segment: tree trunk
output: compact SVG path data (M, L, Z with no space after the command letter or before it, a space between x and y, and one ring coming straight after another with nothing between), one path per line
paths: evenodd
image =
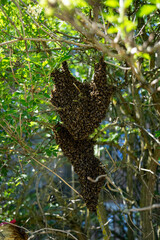
M127 155L127 186L126 190L130 199L133 199L133 184L134 186L133 179L134 173L132 168L131 167L132 163L133 165L133 161L131 157L129 156L131 155ZM134 229L132 217L132 215L131 213L129 217L128 215L128 230L127 235L129 240L134 240ZM135 138L134 133L130 134L128 138L128 142L129 146L128 145L128 150L131 151L132 147L133 147ZM132 201L128 202L127 201L128 209L132 208L132 203L130 202ZM126 140L127 138L127 132L126 134Z
M150 157L148 159L147 169L153 172L146 172L142 182L141 199L140 207L147 207L152 205L153 203L154 191L155 187L156 179L155 175L157 167L158 166L154 160L153 162L153 158L158 161L158 157L160 156L160 149L156 149L156 154L151 156L154 158ZM148 240L155 240L155 236L154 231L152 219L152 210L146 210L142 212L141 213L141 224L143 235L143 239Z
M108 224L106 224L107 222L107 215L106 210L103 204L103 200L102 193L100 193L98 206L97 207L97 215L100 225L100 226L102 230L103 236L103 240L109 240L111 235L111 234Z

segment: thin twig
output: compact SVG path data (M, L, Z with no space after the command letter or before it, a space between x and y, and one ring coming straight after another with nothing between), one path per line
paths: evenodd
M134 123L132 124L138 127L147 133L158 145L160 145L160 141L153 136L153 134L152 134L143 127L138 124Z
M10 52L12 51L10 47L9 55L10 65L13 77L13 78L18 85L20 85L16 78L16 76L15 76L12 64L11 57L12 53Z
M104 128L100 129L97 134L93 137L93 140L96 140L100 135L101 137L101 133L102 135L105 130L110 128L116 125L117 125L119 118L118 116L117 119L112 123L107 124Z
M12 40L1 43L0 42L0 46L12 44L12 43L17 42L23 39L21 37L13 40Z
M49 233L58 232L64 233L72 237L73 239L78 240L75 236L71 234L69 230L67 231L62 230L58 229L48 228L42 228L44 229L40 229L36 231L32 232L32 236L31 236L27 239L29 240L33 238L35 234L45 234L51 232Z
M17 3L13 0L11 1L14 2L14 3L17 7L19 11L20 15L20 21L22 26L24 37L25 39L25 30L24 23L22 17L22 12L20 8L19 3ZM26 61L28 61L29 71L30 81L32 81L32 80L31 65L29 60ZM29 59L28 47L27 46L27 41L25 41L25 45L26 49L27 57Z
M41 38L34 38L24 37L26 38L21 37L13 40L12 40L1 43L0 42L0 46L7 45L8 45L14 42L21 41L29 41L42 42L40 41L49 42L64 42L68 44L70 44L81 47L86 48L91 47L89 48L94 48L93 44L83 44L67 40L63 39L53 39L49 38L51 39Z
M140 211L138 212L143 211L149 211L156 208L160 208L160 204L153 204L153 205L141 208L128 209L127 211L130 212L135 212Z
M22 113L20 113L19 119L20 131L20 136L22 139L22 117L21 119Z
M114 64L108 61L106 61L104 62L110 65L112 65L123 70L130 70L132 68L130 67L125 67Z
M39 178L37 175L36 184L36 193L37 203L39 207L40 211L42 215L43 220L47 228L47 221L43 210L40 202L39 194L38 187L39 189L39 184L41 176L40 174Z

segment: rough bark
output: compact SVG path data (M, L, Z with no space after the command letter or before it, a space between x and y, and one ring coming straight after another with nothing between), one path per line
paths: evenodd
M156 176L155 175L157 167L158 166L154 160L153 162L153 158L158 161L158 159L160 156L160 149L155 149L155 154L151 156L149 156L148 160L147 169L151 170L153 173L150 172L146 172L144 177L143 178L141 194L141 202L140 207L147 207L152 205L153 204L154 192L156 180ZM143 239L148 240L154 240L155 238L154 230L153 226L152 217L152 210L146 210L141 213L141 224L143 235Z

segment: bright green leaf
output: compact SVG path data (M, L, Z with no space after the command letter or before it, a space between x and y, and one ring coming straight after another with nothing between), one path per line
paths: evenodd
M142 16L148 15L154 11L155 9L156 11L156 5L143 5L139 10L137 14L139 17L144 17Z
M111 15L107 15L106 18L109 22L113 23L117 23L118 22L118 18L119 16L118 15L114 15L110 14Z
M128 8L131 4L133 1L134 0L125 0L124 5L125 8Z
M145 59L150 60L150 55L148 53L138 52L135 54L135 57L141 57Z
M151 0L149 1L153 4L157 4L160 3L160 0Z
M45 60L42 64L42 67L46 66L48 63L47 59L46 62Z
M29 124L30 127L37 125L38 125L38 123L33 121L32 120Z
M109 34L117 33L118 31L119 30L115 27L111 26L107 31L108 35Z
M119 1L118 0L114 0L112 1L109 0L105 1L106 6L113 7L114 8L119 7Z
M30 62L31 61L30 58L24 58L25 60Z

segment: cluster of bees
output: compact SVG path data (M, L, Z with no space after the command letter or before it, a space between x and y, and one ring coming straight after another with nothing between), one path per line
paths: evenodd
M71 163L74 167L74 171L78 174L81 187L81 194L83 197L85 201L86 205L90 210L91 211L96 211L96 207L98 202L98 195L103 185L105 180L103 176L99 181L95 182L88 180L88 176L89 177L94 180L99 176L105 174L105 169L101 166L101 162L94 155L94 142L90 139L89 138L82 140L75 140L71 134L69 132L64 125L60 124L57 124L54 129L57 144L60 146L65 156L69 159Z
M63 62L63 66L62 71L57 70L51 74L54 80L56 89L52 93L51 102L55 107L60 116L63 123L70 133L75 139L84 139L89 136L104 118L108 107L110 102L110 98L114 90L113 86L107 84L106 73L106 65L102 59L95 67L95 73L94 80L90 83L81 83L74 77L70 73L66 62Z
M14 226L14 224L11 225L11 224L3 223L5 224L0 224L0 239L3 240L7 239L14 240L25 240L29 239L29 237L27 233L25 233L24 229L20 227ZM12 221L10 222L12 223Z
M100 162L94 155L94 142L89 137L89 136L99 124L105 116L107 110L110 102L110 98L115 89L113 86L107 84L106 71L106 65L102 57L100 61L95 67L95 71L94 80L90 83L82 83L72 76L69 70L66 62L62 62L62 70L55 70L52 74L53 80L55 84L55 89L52 93L51 102L55 107L60 116L63 123L55 126L54 129L56 140L64 153L68 158L73 166L75 171L78 175L81 186L81 193L86 203L86 205L91 211L95 211L98 201L98 195L105 181L104 177L95 182L89 180L88 177L95 180L98 176L106 174Z

